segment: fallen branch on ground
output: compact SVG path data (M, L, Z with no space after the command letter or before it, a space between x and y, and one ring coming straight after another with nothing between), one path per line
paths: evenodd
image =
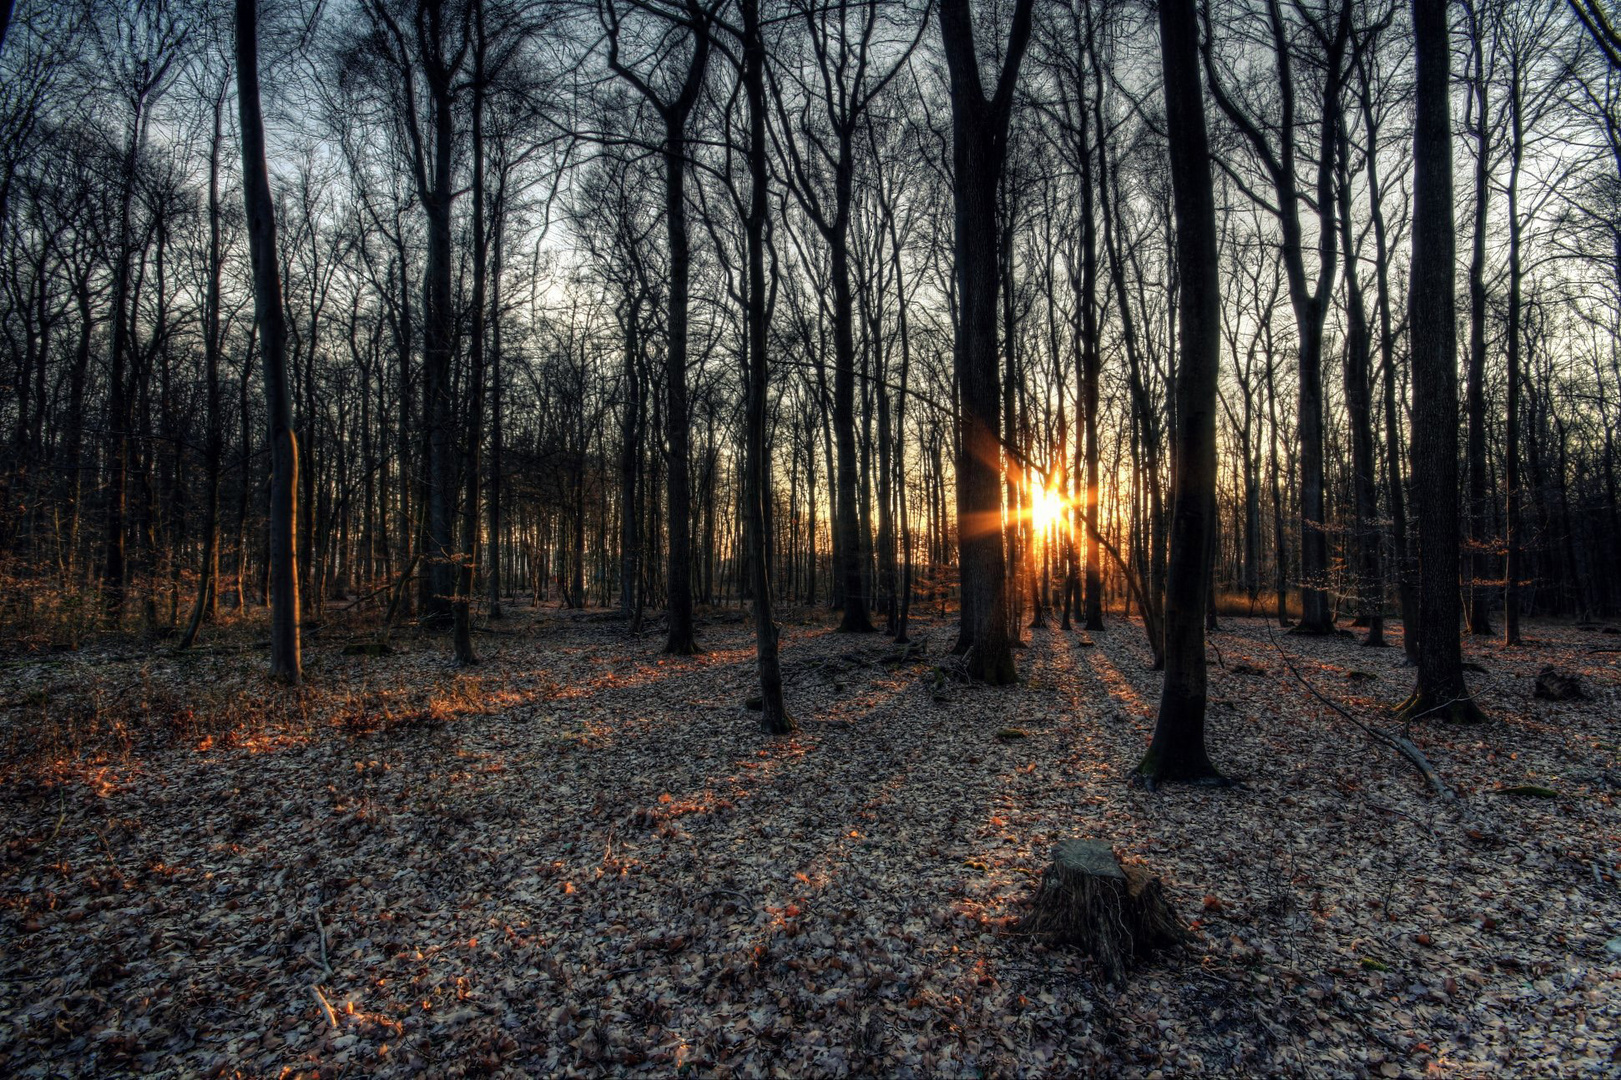
M1291 673L1311 695L1376 740L1396 750L1416 767L1444 802L1456 799L1456 794L1437 773L1419 748L1406 737L1379 731L1356 717L1347 710L1321 693L1299 670L1292 658L1278 643L1269 623L1267 627L1269 639Z

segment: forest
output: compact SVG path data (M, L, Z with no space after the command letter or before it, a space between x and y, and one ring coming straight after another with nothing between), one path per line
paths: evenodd
M18 1077L671 1076L1602 1076L1621 1064L1621 23L1607 0L0 0L0 1072Z

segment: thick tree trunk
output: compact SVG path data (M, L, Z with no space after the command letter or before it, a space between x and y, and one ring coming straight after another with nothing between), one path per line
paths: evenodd
M1161 0L1159 13L1171 179L1176 218L1176 248L1180 290L1178 313L1182 363L1176 382L1173 502L1165 619L1165 676L1154 735L1136 774L1149 786L1167 782L1217 782L1221 777L1208 758L1204 738L1207 686L1204 619L1210 569L1209 541L1215 523L1216 401L1220 343L1220 303L1214 198L1197 54L1198 23L1193 0Z
M955 371L960 387L957 468L958 539L961 582L961 625L955 650L965 654L968 675L998 686L1016 679L1009 630L1008 582L1002 534L999 358L997 337L998 239L997 189L1005 157L1013 90L1030 33L1032 0L1018 0L1014 10L1011 34L994 93L987 101L982 88L968 0L941 0L940 21L950 78L953 124L954 265L959 307L954 346Z
M301 681L297 555L297 443L293 431L291 395L287 377L285 321L276 245L275 206L269 183L259 91L257 43L257 0L236 0L235 21L239 119L243 151L244 198L254 287L256 317L264 375L271 465L271 491L269 518L269 569L272 603L271 640L271 676L293 685Z
M1454 278L1455 246L1449 92L1450 47L1446 0L1413 0L1416 81L1415 105L1413 204L1413 245L1409 305L1412 345L1414 417L1412 438L1413 478L1418 518L1419 605L1417 686L1403 710L1410 719L1435 714L1460 720L1478 717L1464 682L1460 638L1458 483L1458 420Z

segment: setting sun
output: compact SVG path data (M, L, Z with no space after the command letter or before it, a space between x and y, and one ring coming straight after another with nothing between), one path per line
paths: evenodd
M1031 470L1031 495L1030 516L1033 527L1039 533L1044 533L1061 518L1065 503L1061 492L1044 487L1040 483L1040 478Z

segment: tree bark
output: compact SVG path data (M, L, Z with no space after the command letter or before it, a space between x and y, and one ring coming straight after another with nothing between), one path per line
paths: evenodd
M1458 420L1455 306L1455 245L1449 93L1450 44L1446 0L1412 0L1416 68L1413 194L1413 241L1409 303L1412 349L1414 416L1412 439L1413 479L1417 510L1419 578L1418 672L1415 691L1402 709L1410 719L1437 713L1458 721L1479 717L1464 682L1460 638L1458 483Z
M1493 632L1490 623L1491 595L1486 583L1491 579L1491 547L1496 540L1491 534L1486 469L1485 381L1487 296L1485 280L1486 248L1489 221L1491 126L1488 114L1488 82L1483 34L1487 32L1478 4L1468 6L1472 71L1469 88L1475 146L1475 206L1469 279L1470 301L1470 349L1466 374L1468 503L1471 547L1466 624L1471 635L1488 636Z
M709 13L698 0L685 0L683 25L693 38L693 50L679 92L666 102L645 81L619 61L619 24L612 4L608 5L608 66L642 94L660 115L665 129L662 150L668 255L669 289L667 320L665 424L667 438L668 534L667 608L670 626L664 651L678 656L699 653L695 635L692 580L690 465L690 415L686 377L689 320L690 252L685 200L686 122L704 82L711 45Z
M767 503L770 487L767 417L769 373L767 347L767 307L764 257L768 207L765 75L766 49L760 23L759 0L739 0L743 24L743 78L748 109L750 194L745 223L748 267L746 305L747 334L746 479L744 495L758 674L761 694L761 729L768 735L784 735L795 729L783 701L783 677L779 654L779 629L774 621Z
M1207 690L1204 619L1209 577L1209 541L1214 527L1216 466L1216 398L1220 345L1220 302L1214 197L1197 53L1198 24L1193 0L1161 0L1159 14L1171 180L1176 219L1175 241L1180 290L1178 312L1182 363L1176 382L1173 501L1165 618L1165 676L1154 735L1136 774L1150 787L1167 782L1212 783L1221 779L1206 751L1204 737Z
M291 397L286 365L286 327L278 262L274 202L269 183L259 89L257 42L257 0L236 0L235 39L240 132L242 137L244 196L260 350L264 374L271 467L269 526L269 570L272 600L270 669L273 678L295 685L301 681L297 535L298 446L293 430Z
M204 359L207 406L207 438L205 452L205 498L202 551L198 587L192 616L178 647L183 650L194 644L204 619L216 613L219 570L219 539L220 471L223 448L223 422L219 365L221 346L221 284L223 263L221 243L221 214L219 178L225 96L223 85L213 103L207 204L208 218L207 278L204 301Z
M998 251L997 189L1006 154L1012 95L1031 30L1032 0L1016 0L1010 34L994 93L988 100L983 92L968 0L942 0L939 19L950 78L953 138L954 264L959 310L953 349L961 402L958 418L960 449L957 458L958 541L961 582L961 624L955 651L965 654L969 676L998 686L1016 679L1009 632L1008 586L1002 534L1000 416L997 327Z
M1504 539L1504 646L1521 645L1520 578L1523 572L1520 534L1522 493L1520 488L1521 430L1520 420L1523 266L1521 255L1522 224L1519 216L1518 194L1524 146L1522 103L1522 57L1516 52L1511 58L1509 109L1511 124L1510 169L1507 191L1509 282L1506 325L1506 419L1504 476L1506 492Z
M472 611L478 554L482 468L480 458L485 400L488 245L486 226L485 157L483 142L483 118L486 95L484 0L473 0L474 27L471 119L473 270L468 382L469 401L464 438L463 473L466 487L462 511L462 537L455 568L455 593L453 617L453 653L457 664L465 666L479 662L472 641Z

